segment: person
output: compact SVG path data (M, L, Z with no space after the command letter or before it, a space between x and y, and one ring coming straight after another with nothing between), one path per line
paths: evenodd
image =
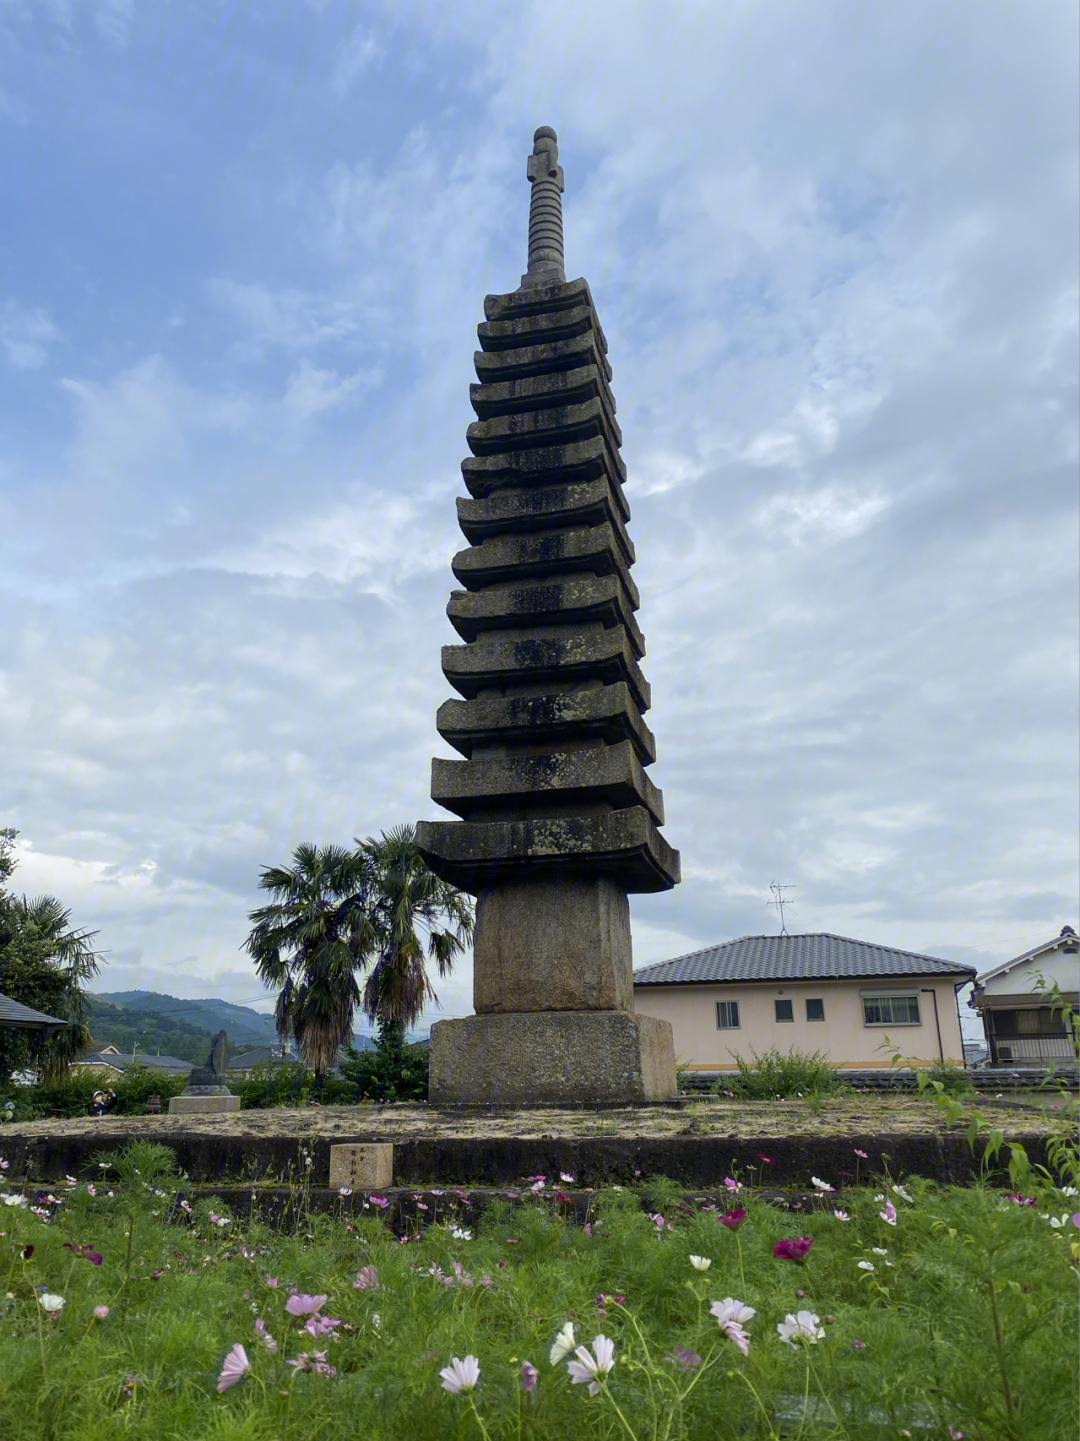
M89 1111L92 1116L103 1116L111 1110L116 1100L115 1092L110 1089L104 1089L94 1092Z

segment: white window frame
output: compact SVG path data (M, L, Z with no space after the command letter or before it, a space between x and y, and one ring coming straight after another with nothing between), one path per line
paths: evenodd
M741 1019L738 1000L716 1001L716 1021L718 1030L741 1029ZM726 1025L721 1024L720 1017L720 1006L734 1008L734 1022ZM730 1009L727 1015L731 1015Z
M860 993L863 1010L863 1023L865 1028L879 1028L903 1026L914 1027L923 1025L918 989L899 990L893 989L888 991L864 991ZM867 1020L866 1009L867 1002L897 1001L896 1000L914 1001L918 1020L904 1020L889 1019L878 1021Z

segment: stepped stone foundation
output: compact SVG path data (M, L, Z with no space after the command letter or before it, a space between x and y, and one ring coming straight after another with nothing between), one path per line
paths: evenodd
M559 1101L610 1103L662 1099L676 1092L672 1030L667 1022L633 1016L629 893L667 890L679 882L679 856L662 837L663 797L646 773L657 753L644 717L652 698L640 665L646 646L636 619L640 596L630 573L635 559L606 341L586 281L565 279L561 203L563 180L554 130L539 128L526 171L532 187L528 269L516 292L486 297L471 402L478 418L466 432L472 456L461 466L469 498L458 499L459 523L469 544L451 564L462 587L451 594L447 613L463 644L443 647L442 670L459 695L438 711L438 731L464 759L432 762L432 798L461 819L419 824L417 843L433 871L478 897L475 945L474 1017L433 1026L430 1095L433 1103Z

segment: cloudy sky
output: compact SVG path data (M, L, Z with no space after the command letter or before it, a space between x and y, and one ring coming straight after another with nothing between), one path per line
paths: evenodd
M409 3L0 0L3 228L0 239L0 820L21 830L21 887L58 893L109 954L101 986L250 1000L260 992L240 951L261 865L282 861L299 840L342 841L437 812L427 795L436 706L451 692L439 669L464 444L472 354L485 293L513 290L524 267L530 135L541 122L559 130L569 276L588 278L610 343L631 502L668 839L682 851L684 882L674 893L632 900L637 961L655 960L733 936L777 930L768 884L793 885L790 924L981 961L1013 955L1076 921L1077 330L1076 6L1064 0L769 3ZM468 967L442 993L447 1014L471 1009Z

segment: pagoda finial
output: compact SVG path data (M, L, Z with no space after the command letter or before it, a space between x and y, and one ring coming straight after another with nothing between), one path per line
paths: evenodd
M522 288L565 282L561 197L564 187L562 167L558 163L557 134L550 126L541 126L534 133L533 153L528 157L527 175L532 187L529 221L528 252L528 269L521 282Z

